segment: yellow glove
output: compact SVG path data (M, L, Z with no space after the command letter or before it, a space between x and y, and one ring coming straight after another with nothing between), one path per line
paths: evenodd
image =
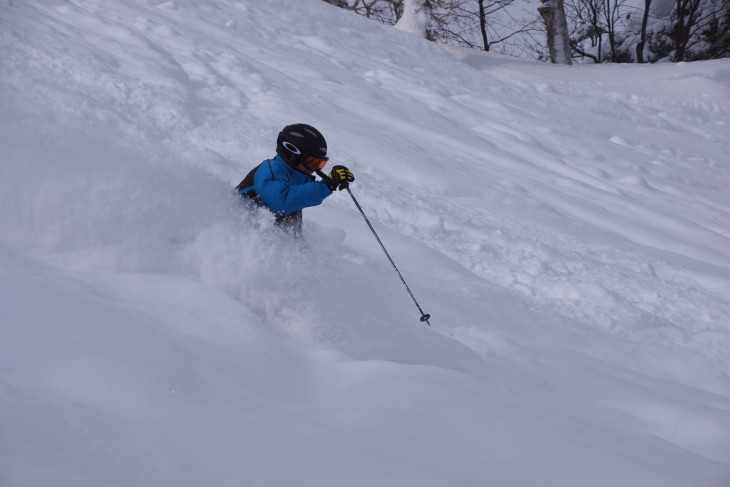
M326 183L331 191L335 191L337 189L342 190L348 188L350 182L354 182L355 178L351 171L346 166L338 165L333 167L326 182Z

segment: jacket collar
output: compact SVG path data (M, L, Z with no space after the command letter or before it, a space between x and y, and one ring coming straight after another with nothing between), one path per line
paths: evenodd
M313 181L315 181L316 177L312 174L304 172L303 172L299 170L289 163L285 161L281 155L277 154L275 158L273 160L280 162L280 163L285 165L288 169L296 173L301 174L309 178Z

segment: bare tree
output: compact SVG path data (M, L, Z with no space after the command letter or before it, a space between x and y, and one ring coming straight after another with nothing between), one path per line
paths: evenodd
M376 20L383 23L394 25L401 16L403 11L403 0L351 0L351 3L346 0L340 2L345 4L342 8L354 11L360 15ZM333 3L329 0L324 0L330 3Z
M544 4L538 10L543 19L546 29L548 46L550 53L551 62L555 64L563 64L572 65L570 44L569 40L567 22L564 7L563 0L540 0Z
M490 51L493 46L500 46L499 50L503 52L512 52L517 51L534 55L540 50L535 47L542 43L535 38L544 34L537 15L532 14L527 18L515 18L512 11L507 11L506 7L511 5L517 0L427 0L431 17L427 38L440 43L470 47ZM400 20L405 9L405 0L324 0L324 1L386 24L394 25Z
M715 10L707 21L707 26L704 32L708 45L705 57L707 59L717 59L726 57L730 57L730 0L720 0Z
M570 19L572 25L571 34L571 44L577 55L581 57L586 57L593 60L594 64L603 62L603 38L605 31L602 21L603 16L602 12L604 5L603 0L570 0L566 5L566 17Z
M513 4L515 0L432 0L432 9L433 21L432 28L434 39L438 42L463 46L490 51L494 45L506 45L507 41L518 35L532 33L538 30L536 16L530 21L515 20L505 9ZM507 19L506 23L498 19Z
M621 48L622 34L627 26L630 9L625 0L569 0L566 6L566 13L571 25L571 46L578 56L590 58L596 63L608 61L612 62L629 61L632 57ZM608 44L608 49L604 44L605 40Z
M730 0L676 0L674 17L676 21L672 35L674 43L674 55L672 60L676 62L717 57L716 48L721 47L720 52L724 49L726 56L728 49L728 31L730 27ZM711 45L696 49L701 44L713 44L714 39L719 40L720 45ZM723 37L725 39L723 47L722 42Z

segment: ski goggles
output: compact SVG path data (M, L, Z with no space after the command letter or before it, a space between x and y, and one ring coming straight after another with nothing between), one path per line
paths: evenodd
M305 157L304 161L304 165L309 168L314 170L319 169L323 169L328 162L329 158L325 156L310 155Z

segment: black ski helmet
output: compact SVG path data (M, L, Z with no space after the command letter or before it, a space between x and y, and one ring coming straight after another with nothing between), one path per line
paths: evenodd
M295 165L303 161L305 157L312 155L314 156L325 157L327 153L327 144L322 134L315 128L309 125L308 124L294 124L284 127L278 135L276 151L285 161L291 165Z

